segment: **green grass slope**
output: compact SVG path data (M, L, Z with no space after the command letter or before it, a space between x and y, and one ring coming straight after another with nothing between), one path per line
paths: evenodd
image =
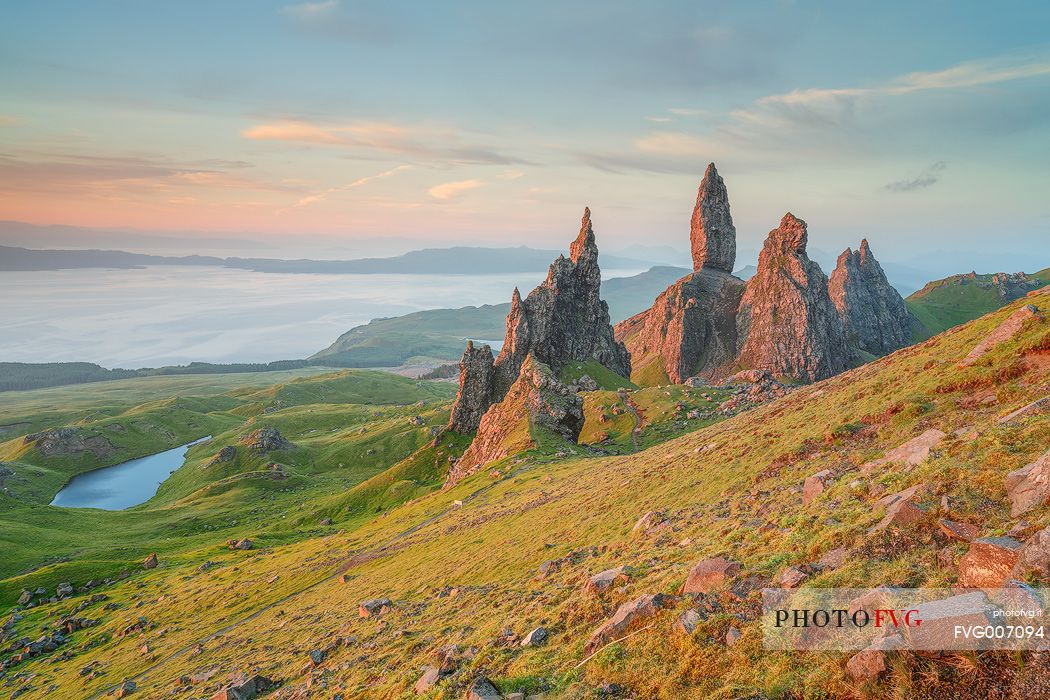
M736 559L757 589L774 582L785 566L811 563L836 547L848 552L844 565L815 573L804 585L831 587L909 586L950 587L958 581L956 563L969 545L943 537L931 520L939 516L974 524L984 536L1001 535L1016 526L1003 485L1005 475L1042 455L1050 442L1050 414L1036 413L1005 423L1000 417L1050 393L1050 323L1033 321L970 367L959 368L959 360L1024 302L1019 301L957 329L752 410L629 455L526 458L495 474L487 469L451 488L415 498L365 521L334 503L333 516L355 518L354 527L303 529L297 540L283 539L270 523L253 522L240 531L259 536L259 548L235 553L203 540L163 559L152 572L135 568L128 582L103 588L113 608L90 602L84 613L99 625L73 633L68 660L47 656L21 664L5 688L24 690L23 698L89 698L133 677L144 697L168 696L184 676L194 697L209 697L231 677L258 672L282 683L281 697L407 698L439 648L455 643L463 652L454 672L426 695L432 700L462 698L467 681L483 673L504 690L545 691L547 698L593 698L603 684L616 683L632 698L699 698L988 698L1033 661L1026 653L902 655L883 679L860 685L844 672L849 654L764 651L755 613L758 593L710 596L719 607L689 636L673 629L686 599L631 629L637 633L586 659L583 646L620 604L647 593L676 593L695 561L718 554ZM882 516L878 498L920 483L931 523L868 534ZM864 474L859 467L932 427L947 435L924 462L911 467L889 464ZM28 635L85 599L81 597L25 611L14 632ZM600 597L581 590L588 575L616 566L632 566L630 578ZM807 476L826 468L836 477L814 502L803 506L799 487ZM521 636L542 623L551 632L547 645L532 649L502 641L505 627ZM640 515L661 510L668 524L646 536L631 531ZM388 596L394 607L377 619L358 616L360 601ZM1042 506L1024 514L1026 536L1050 524L1050 508ZM730 625L743 633L735 646L724 643ZM308 664L311 649L328 650L318 666ZM33 581L53 587L65 571ZM141 616L145 628L120 634ZM1050 295L1025 300L1050 307ZM205 559L218 563L211 571L197 570ZM89 663L97 663L97 674L80 675ZM668 404L656 396L650 412ZM392 476L377 494L399 481Z
M980 275L971 274L957 275L929 283L922 289L909 296L906 300L909 309L922 326L915 329L916 340L923 340L943 331L991 312L1023 296L1028 292L1050 283L1050 267L1008 284L996 283L996 278L1003 275L984 274Z

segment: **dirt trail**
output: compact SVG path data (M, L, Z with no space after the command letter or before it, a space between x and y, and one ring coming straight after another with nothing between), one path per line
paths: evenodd
M634 420L634 424L631 431L631 437L632 445L635 451L639 450L638 443L638 438L642 429L642 417L637 407L630 398L625 390L621 389L618 393L620 399L625 407L632 415Z

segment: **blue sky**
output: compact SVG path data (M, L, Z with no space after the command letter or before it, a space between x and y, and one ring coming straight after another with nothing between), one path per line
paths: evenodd
M992 242L1030 268L1031 251L1045 250L1050 226L1050 7L1047 3L637 2L257 2L6 2L0 50L0 219L187 233L241 232L284 239L400 237L490 244L562 245L571 236L583 205L591 205L601 246L670 244L684 249L696 186L707 162L715 160L727 183L743 249L754 249L788 209L809 221L812 244L835 252L867 235L879 257L902 260L943 250L980 251Z

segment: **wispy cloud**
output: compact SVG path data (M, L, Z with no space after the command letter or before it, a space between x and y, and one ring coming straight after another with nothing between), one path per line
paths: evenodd
M892 182L885 185L882 189L886 191L898 193L903 192L909 192L926 188L936 183L940 178L942 172L946 169L947 165L946 161L939 161L930 165L919 174L913 178Z
M246 139L278 141L340 147L361 152L383 152L441 165L466 164L518 164L526 162L483 145L465 143L461 135L453 129L427 126L408 126L384 122L362 122L343 125L322 126L302 121L283 120L247 128L241 133Z
M970 91L1011 82L1050 77L1050 60L1029 60L1005 59L962 63L942 70L908 73L873 85L804 89L764 96L739 109L717 114L691 108L672 107L667 112L679 117L705 115L704 123L696 128L665 128L641 135L620 151L577 153L580 161L604 171L696 172L699 163L730 158L740 167L790 165L801 160L849 160L853 162L879 148L874 144L899 142L898 137L889 138L890 118L909 123L908 135L924 134L923 128L914 128L926 114L935 114L939 101L920 99L933 92L944 94L959 93L956 103L978 119L987 101L974 99ZM893 191L907 191L929 186L937 182L941 168L886 186ZM965 128L961 120L944 128Z
M409 165L401 165L374 175L362 177L344 185L333 187L301 198L296 202L295 207L302 207L311 205L321 201L336 193L352 190L374 181L384 179L411 168ZM282 213L288 211L288 209L283 209L277 213Z
M281 9L281 13L300 18L314 18L326 15L338 9L340 4L338 0L323 0L325 1L300 3L285 6Z
M430 188L427 193L432 197L439 200L449 200L458 196L467 191L485 186L485 182L474 179L468 180L443 183Z

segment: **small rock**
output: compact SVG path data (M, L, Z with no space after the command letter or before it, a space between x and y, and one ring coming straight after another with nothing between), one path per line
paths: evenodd
M730 626L726 634L725 641L726 645L731 647L735 645L742 635L742 632L734 626Z
M942 519L938 521L938 526L941 531L950 538L966 542L972 542L979 534L979 529L976 525L969 524Z
M386 598L382 598L363 601L359 606L359 616L362 618L369 618L383 614L392 607L392 603L390 599Z
M817 498L826 488L827 483L831 481L833 474L830 470L823 470L806 478L803 487L803 505L807 505Z
M135 681L125 680L118 688L115 694L115 698L123 698L128 696L135 692L137 687Z
M585 585L585 590L592 593L600 594L610 589L618 582L627 580L630 577L626 567L617 567L600 572L590 577Z
M527 634L521 643L521 647L537 647L545 644L549 636L548 631L545 627L539 626Z
M1020 558L1022 543L1008 537L977 538L971 543L970 550L959 560L959 582L961 586L976 588L998 588L1011 577L1011 573Z
M790 566L785 569L779 577L779 581L782 588L791 589L797 587L809 577L807 573L796 567Z
M664 515L663 511L650 511L641 517L632 528L632 534L637 535L648 535L655 531L668 527L669 523Z
M691 570L681 592L685 594L700 593L709 593L740 573L742 568L739 563L728 560L723 557L715 557L699 561Z
M478 676L469 686L466 696L466 700L501 700L501 695L489 679L483 676Z
M433 666L427 666L421 676L417 681L414 687L414 691L416 695L425 695L439 683L441 676L439 669Z
M155 569L158 565L158 558L156 553L150 553L143 562L143 567L147 569Z
M675 623L675 629L685 635L692 635L697 627L703 619L699 612L693 609L688 609L679 616Z
M849 553L847 549L843 547L839 547L825 553L821 558L818 563L821 568L834 569L841 567L846 562Z

